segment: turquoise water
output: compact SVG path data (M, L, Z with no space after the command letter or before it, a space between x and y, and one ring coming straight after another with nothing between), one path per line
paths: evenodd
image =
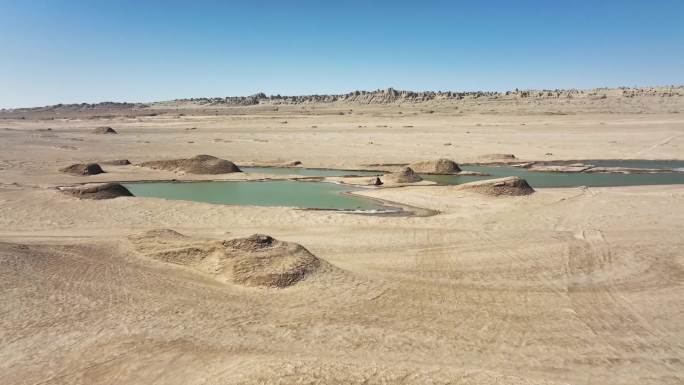
M563 173L531 172L525 169L506 166L495 166L461 165L462 170L474 171L491 174L487 177L443 175L421 175L424 179L443 184L460 184L478 180L489 179L508 176L517 176L527 179L532 186L539 187L572 187L581 186L596 187L646 185L679 184L684 183L684 173L640 174L579 173ZM243 167L243 171L247 172L280 175L295 175L317 177L334 177L355 175L360 176L367 176L382 175L381 171L361 171L303 168L267 167ZM684 160L577 160L581 163L604 167L618 167L662 169L666 170L679 169L684 170Z
M473 171L490 174L490 176L468 176L446 175L421 175L425 179L442 184L455 185L480 180L512 176L516 176L526 179L529 184L534 187L574 187L578 186L599 187L645 185L684 184L684 172L668 172L653 174L624 174L602 173L565 173L543 172L531 172L525 169L506 166L464 166L460 167L466 171ZM584 161L583 163L599 165L591 161ZM604 166L617 166L612 162ZM650 165L648 168L657 168ZM634 166L620 166L624 167L636 167Z
M342 193L362 189L349 186L344 186L328 183L285 181L213 181L211 182L152 182L123 184L137 197L154 197L175 200L183 200L232 205L279 206L315 209L358 210L387 210L388 208L372 200Z
M241 171L249 173L257 173L279 175L289 175L329 177L352 176L370 176L381 175L383 172L373 171L338 170L330 169L304 168L295 167L291 168L283 167L241 167Z
M667 169L673 169L684 168L684 161L680 160L582 160L577 162L579 163L588 164L596 166L607 167L617 167L640 168Z
M316 182L283 181L219 181L197 182L152 182L123 184L137 197L154 197L175 200L183 200L232 205L278 206L312 209L352 210L367 211L397 211L365 197L344 194L345 192L363 190L358 187ZM491 174L487 176L422 175L424 179L447 185L455 185L480 180L512 176L518 176L525 179L534 187L574 187L578 186L599 187L643 185L684 184L684 172L668 172L653 174L570 173L532 172L525 169L506 166L494 166L462 165L463 170ZM283 175L319 176L370 175L379 175L379 172L296 168L254 168L244 167L243 171ZM587 160L582 163L611 167L656 168L670 169L675 168L684 168L684 161L605 161Z

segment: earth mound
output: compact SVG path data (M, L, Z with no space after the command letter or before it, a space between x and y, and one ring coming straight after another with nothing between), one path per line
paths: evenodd
M93 133L98 134L118 134L112 127L104 126L100 126L102 127L98 127L93 130Z
M256 234L248 237L222 241L195 239L171 230L165 229L149 231L139 235L130 236L129 239L138 252L150 258L165 262L185 266L209 274L222 281L253 287L285 288L293 285L320 269L325 262L318 258L302 246L296 243L280 241L268 235Z
M281 166L286 167L294 167L301 166L302 164L302 162L297 160L292 160L294 161L290 161L282 163Z
M449 159L441 158L440 159L424 161L411 164L409 167L418 173L427 174L454 174L460 172L461 170L457 163Z
M81 199L92 199L96 200L103 199L111 199L119 197L132 196L134 195L125 187L117 183L106 183L101 185L62 189L63 192Z
M479 158L490 161L501 161L503 162L516 160L517 159L515 155L513 154L497 153L493 153L495 154L489 154L483 155Z
M59 169L59 171L70 174L75 175L95 175L100 174L105 172L102 169L99 164L95 163L86 163L88 164L80 163L76 163L78 164L73 164L69 166Z
M232 162L209 155L198 155L191 158L143 162L140 166L156 169L171 171L180 171L195 174L221 174L237 172L241 172L237 165Z
M109 165L129 165L132 163L127 159L116 159L118 160L113 160L99 162L102 164Z
M419 182L423 180L419 175L415 173L413 169L409 167L404 167L401 171L385 175L382 181L386 183L388 182L393 183L412 183Z
M473 191L484 195L495 196L517 196L530 195L536 191L528 184L526 180L518 177L507 177L502 178L471 182L456 187L461 190Z
M248 237L223 242L228 257L233 260L232 273L233 280L238 283L249 286L280 287L280 288L290 286L301 280L314 271L321 265L321 261L301 245L277 240L267 235L255 234Z

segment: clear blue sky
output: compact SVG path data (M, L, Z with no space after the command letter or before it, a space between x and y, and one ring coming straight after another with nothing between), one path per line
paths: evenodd
M234 1L97 1L36 1L0 0L0 108L76 102L121 101L151 101L186 97L244 95L260 91L270 94L342 93L357 89L395 88L417 90L502 90L518 88L587 88L604 86L684 84L684 0L507 1Z

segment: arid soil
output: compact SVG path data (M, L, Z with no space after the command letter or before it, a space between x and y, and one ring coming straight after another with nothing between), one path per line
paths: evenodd
M503 95L428 98L418 95L368 104L369 96L357 95L354 100L202 104L195 101L79 107L71 106L0 112L0 384L679 384L684 381L684 191L683 186L542 189L525 196L491 196L456 186L415 185L372 188L358 194L437 211L437 215L404 217L359 215L278 207L229 206L148 198L80 199L57 188L88 183L140 180L258 179L265 176L246 173L206 175L139 167L141 162L188 158L204 153L243 165L301 161L304 166L399 171L400 165L445 158L461 163L505 159L487 154L514 154L516 162L589 159L684 159L684 96L676 90L595 90L571 97ZM58 170L75 163L99 163L106 172L96 175L70 175ZM117 135L94 135L93 129L112 126ZM111 159L128 159L133 164L110 165Z

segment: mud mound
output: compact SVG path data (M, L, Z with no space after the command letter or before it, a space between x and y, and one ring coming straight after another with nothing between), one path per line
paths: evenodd
M206 260L214 253L218 246L218 242L202 240L196 240L170 229L155 229L136 235L129 236L129 240L133 243L139 252L150 258L169 263L198 268L200 270L205 270L200 267L201 263Z
M119 197L132 196L134 195L125 187L117 183L107 183L98 185L66 189L62 189L63 192L81 199L92 199L96 200L103 199L111 199Z
M129 239L139 252L146 256L161 261L186 266L214 276L219 280L247 286L281 288L293 285L320 268L323 262L299 244L277 240L267 235L256 234L248 237L224 241L200 240L189 237L171 230L154 230L138 235L130 236Z
M283 167L294 167L301 166L303 162L296 160L293 161L285 162L280 165Z
M242 172L233 162L208 155L198 155L191 158L170 160L143 162L140 166L170 171L180 171L195 174L220 174L238 172Z
M150 238L156 238L157 240L169 239L189 239L189 237L171 229L154 229L145 232L139 235L130 237L131 239L135 239L142 240Z
M235 282L249 286L282 287L290 286L301 280L320 266L321 261L301 245L294 243L279 241L267 235L256 234L249 237L222 242L228 256L233 260L232 277Z
M132 163L127 159L119 159L115 160L112 160L100 162L101 164L110 165L129 165Z
M423 180L419 175L414 172L414 170L409 167L404 167L401 171L389 174L382 177L382 181L386 183L412 183L419 182Z
M457 163L449 159L442 158L440 159L432 160L414 163L409 166L413 170L418 173L427 174L454 174L460 172L461 170Z
M98 163L90 163L86 164L80 163L76 163L78 164L73 164L69 166L59 169L59 171L70 174L75 175L94 175L104 173L104 172Z
M482 155L480 158L491 161L512 161L517 159L514 154L510 154L494 153L495 154L490 154Z
M93 133L98 134L118 134L112 127L104 126L100 126L102 127L98 127L93 130Z
M506 177L502 178L479 181L468 183L458 186L457 188L462 190L473 191L481 194L493 196L517 196L530 195L536 191L528 184L526 180L518 177Z

